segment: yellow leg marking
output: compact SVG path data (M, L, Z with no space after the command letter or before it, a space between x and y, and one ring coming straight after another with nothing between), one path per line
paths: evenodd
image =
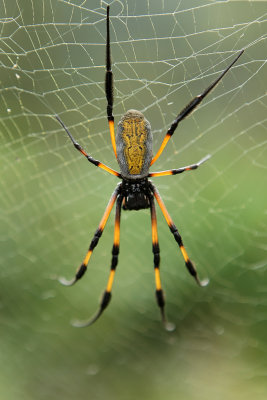
M158 244L158 238L157 227L157 223L154 215L152 215L152 241L153 245Z
M92 252L92 250L91 250L89 251L88 251L83 261L83 263L86 267L87 266L91 256Z
M110 132L111 140L112 145L115 156L117 159L116 145L115 138L114 125L114 121L109 120L108 122L109 124L109 128Z
M110 200L103 216L101 220L99 225L99 229L103 230L105 226L111 211L113 207L116 200L117 195L113 195Z
M118 177L121 175L116 171L112 169L104 164L100 162L99 162L98 166L102 169Z
M155 276L156 288L157 290L161 290L161 284L160 275L159 268L155 268Z
M169 226L173 224L173 222L163 202L158 192L158 191L155 190L154 194L158 203L165 218Z
M80 151L86 158L88 155L85 150L81 149L80 150Z
M154 158L152 160L150 165L151 165L158 159L165 147L169 140L171 136L172 135L166 134L160 147Z
M153 172L149 174L149 177L154 177L167 176L172 175L172 171L170 170L167 171Z
M155 245L156 246L158 247L158 239L157 222L155 210L154 201L153 203L152 213L151 215L152 233L152 239L153 249Z
M111 270L110 273L106 289L107 292L111 292L112 288L113 280L114 280L115 270Z
M169 226L173 225L173 222L162 200L158 192L154 191L156 192L154 193L162 212ZM188 262L189 258L187 253L184 247L185 246L180 246L180 249L184 258L185 262Z
M185 260L185 262L188 262L189 258L187 253L183 245L182 247L181 245L180 249Z
M119 245L120 239L120 221L117 221L116 219L115 223L114 236L114 245Z

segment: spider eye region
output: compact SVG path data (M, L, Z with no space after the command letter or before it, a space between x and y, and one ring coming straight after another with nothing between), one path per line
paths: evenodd
M119 123L116 138L117 157L120 167L122 176L128 178L135 179L139 179L147 176L152 157L152 136L150 123L147 121L142 113L136 110L129 110L124 114Z

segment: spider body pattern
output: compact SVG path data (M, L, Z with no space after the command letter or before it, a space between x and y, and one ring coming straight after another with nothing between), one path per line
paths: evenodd
M116 203L114 234L110 271L108 281L100 303L99 311L88 321L77 321L74 325L82 327L90 325L98 319L110 302L113 283L118 260L120 240L120 229L121 209L130 210L150 209L152 232L152 249L154 260L154 266L156 293L156 300L161 312L162 321L168 330L168 325L165 315L165 301L160 276L160 251L158 237L155 198L174 238L177 243L185 262L186 268L200 286L206 285L207 281L200 281L195 267L188 255L183 243L180 233L172 220L156 187L148 178L153 177L173 175L197 169L202 164L211 156L207 155L197 163L176 169L156 172L149 172L150 167L159 157L181 121L187 117L201 102L207 95L220 81L223 77L236 62L242 54L244 50L240 52L232 62L207 89L193 99L178 115L171 125L166 134L159 149L154 157L152 153L152 137L151 126L142 113L136 110L128 110L119 121L116 136L114 128L113 105L113 75L111 66L109 5L108 7L106 21L107 30L106 47L106 66L105 89L107 104L107 116L113 150L121 171L116 171L89 155L75 140L58 115L55 116L68 135L74 146L90 163L121 179L113 192L97 229L92 239L87 252L73 279L68 281L64 278L58 279L63 285L70 286L76 283L85 273L92 254L99 241L113 207Z
M152 158L152 136L150 123L145 118L142 113L136 110L128 110L119 123L116 137L117 159L119 164L122 176L125 179L136 180L144 178L148 176L148 174Z

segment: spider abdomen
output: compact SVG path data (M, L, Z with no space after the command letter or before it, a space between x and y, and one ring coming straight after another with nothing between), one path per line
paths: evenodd
M152 158L152 141L151 126L142 113L136 110L129 110L124 114L119 123L116 137L117 159L120 166L122 176L131 179L139 179L147 176Z

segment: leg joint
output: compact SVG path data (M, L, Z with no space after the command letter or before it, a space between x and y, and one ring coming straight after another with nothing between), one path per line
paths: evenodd
M92 251L96 246L97 245L100 238L102 234L103 230L98 228L96 231L92 240L89 247L89 251Z
M119 245L118 244L114 244L112 250L112 255L117 256L119 253Z
M115 270L117 266L118 262L118 255L113 255L111 263L111 270Z
M173 224L171 224L170 227L170 229L175 239L179 246L179 247L183 246L183 244L181 236L178 231L175 225Z
M158 253L154 253L154 268L159 268L160 260L160 254Z

